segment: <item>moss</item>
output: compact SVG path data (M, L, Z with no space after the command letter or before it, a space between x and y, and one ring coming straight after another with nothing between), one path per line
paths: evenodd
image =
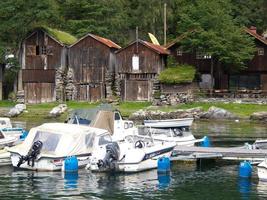
M41 27L43 28L53 37L60 42L67 45L70 45L76 42L77 40L77 38L66 32L55 29L54 29L47 27Z
M196 70L193 66L187 65L181 65L174 67L170 67L162 71L159 76L159 80L161 83L172 84L190 83L194 80L195 76Z

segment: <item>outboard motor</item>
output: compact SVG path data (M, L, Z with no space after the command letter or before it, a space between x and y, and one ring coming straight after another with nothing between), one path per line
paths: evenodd
M115 170L117 166L116 163L119 159L120 152L119 147L119 145L115 142L113 142L106 145L106 154L103 160L99 160L97 164L99 169L106 169Z
M32 167L34 167L34 163L38 155L39 155L42 148L43 144L42 142L38 140L39 141L34 142L31 148L26 156L21 156L17 165L17 167L20 167L20 165L27 161L27 164Z

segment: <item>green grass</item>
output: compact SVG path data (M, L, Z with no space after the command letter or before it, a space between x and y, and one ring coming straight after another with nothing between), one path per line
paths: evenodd
M170 67L162 71L159 76L159 81L163 83L170 84L176 84L187 83L191 83L193 80L195 76L196 71L194 67L193 66L185 65L181 65L174 67Z
M116 107L122 114L122 116L127 117L134 112L141 109L144 109L150 106L151 104L151 102L123 102L121 103L117 106Z

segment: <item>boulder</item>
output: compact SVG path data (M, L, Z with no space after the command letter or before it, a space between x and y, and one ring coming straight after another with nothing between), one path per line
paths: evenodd
M21 113L19 109L14 107L13 108L12 107L8 113L8 116L11 117L15 117L19 115Z
M67 105L65 104L59 104L59 105L53 108L49 113L49 114L51 117L55 117L59 116L64 113L67 109Z
M255 113L251 114L250 119L252 120L256 120L267 121L267 112L266 111L263 111L259 112L253 112Z
M24 111L26 110L26 105L24 104L17 104L12 108L11 108L7 115L10 117L15 117L19 115Z
M17 109L21 112L24 112L22 111L26 110L26 105L24 104L16 104L15 107Z
M213 106L211 107L210 107L208 111L203 113L203 114L200 115L200 118L209 119L233 119L237 118L234 114L224 109Z

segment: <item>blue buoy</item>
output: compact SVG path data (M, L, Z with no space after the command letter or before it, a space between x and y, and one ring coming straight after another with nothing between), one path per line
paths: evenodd
M22 134L20 136L20 140L23 141L25 140L28 134L28 132L29 131L23 130Z
M211 146L209 137L208 136L204 136L204 138L202 142L201 141L201 146L204 147L210 147Z
M244 161L240 163L239 168L239 176L244 178L248 178L251 177L252 171L252 164L251 166L250 162L246 161Z
M78 170L78 160L76 156L69 156L71 157L67 157L64 161L64 166L63 164L64 168L63 167L64 171L69 172L79 171Z
M158 159L157 165L157 169L159 173L165 173L170 171L170 159L167 157L162 157Z

